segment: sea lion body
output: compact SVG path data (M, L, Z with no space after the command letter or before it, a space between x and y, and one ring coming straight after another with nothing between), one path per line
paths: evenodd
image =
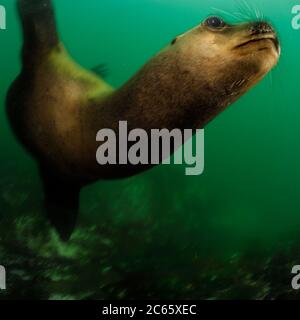
M57 33L51 0L19 0L18 3L24 31L23 66L21 73L10 89L7 100L7 109L11 124L18 138L37 160L40 165L46 196L46 207L49 217L64 239L68 239L75 225L80 189L87 184L103 179L110 179L128 177L146 170L149 166L112 165L100 166L96 161L96 151L100 144L96 142L97 131L104 128L110 128L117 132L120 120L127 120L129 129L140 128L147 130L164 128L193 129L202 128L216 116L262 79L269 70L277 63L279 56L279 43L273 28L264 22L247 23L235 26L228 25L215 29L213 24L206 22L177 38L153 58L127 83L116 91L99 77L75 63L66 51Z
M112 89L92 73L85 70L69 59L63 47L60 45L41 59L34 60L34 70L23 70L15 82L8 96L9 115L16 133L25 146L37 157L39 161L52 167L63 175L69 176L79 180L90 180L87 167L86 158L89 154L89 148L85 141L95 142L95 136L85 138L90 130L86 130L86 123L85 114L95 96L101 97L111 93ZM13 94L18 92L17 97ZM93 161L95 162L95 152Z

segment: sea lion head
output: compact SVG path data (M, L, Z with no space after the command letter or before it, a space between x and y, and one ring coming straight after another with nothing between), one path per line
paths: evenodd
M227 23L220 17L213 16L206 19L200 25L186 33L176 38L172 41L171 46L177 45L177 49L182 51L182 53L187 52L191 61L198 61L205 69L205 65L213 74L214 69L221 68L224 64L241 69L246 73L250 72L251 77L255 78L265 74L277 64L280 54L280 44L276 33L274 29L269 23L262 21L258 21L233 25ZM214 64L216 68L211 68ZM235 70L230 70L231 73Z
M278 62L280 55L280 44L276 33L271 24L263 21L257 21L238 24L231 24L227 23L221 18L214 16L206 19L199 25L191 30L173 40L170 44L163 52L168 55L168 60L172 62L174 71L177 75L181 84L189 90L182 90L181 94L188 98L190 91L190 97L202 102L201 106L206 104L207 108L213 107L217 111L211 113L211 118L223 108L223 109L236 100L264 77Z
M136 109L130 108L130 115L125 115L132 119L139 119L138 123L146 123L149 128L196 128L203 127L260 81L278 62L280 55L280 44L275 30L269 23L262 21L249 22L238 24L230 24L218 17L209 17L193 29L177 37L147 63L119 92L123 104L127 101L128 106L139 105ZM127 112L126 108L122 109Z

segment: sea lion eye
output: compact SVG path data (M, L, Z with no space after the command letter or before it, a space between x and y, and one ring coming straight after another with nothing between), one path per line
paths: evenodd
M207 26L212 29L220 29L224 28L226 24L223 19L222 19L218 17L214 16L215 17L209 17L205 22L206 26Z

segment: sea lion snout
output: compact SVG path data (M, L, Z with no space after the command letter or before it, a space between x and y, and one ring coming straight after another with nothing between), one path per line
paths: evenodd
M272 25L266 22L262 21L257 21L248 24L244 30L242 30L241 39L240 43L235 46L235 48L240 49L256 43L258 50L261 50L271 48L275 49L277 57L279 57L281 51L280 42L276 32Z
M272 25L266 22L262 21L256 21L258 22L251 23L249 28L250 32L252 35L263 34L276 34L275 30Z
M261 37L261 39L268 39L272 41L275 47L278 54L280 54L280 42L279 40L276 32L272 25L267 22L263 21L259 21L252 23L249 28L250 36L254 36Z

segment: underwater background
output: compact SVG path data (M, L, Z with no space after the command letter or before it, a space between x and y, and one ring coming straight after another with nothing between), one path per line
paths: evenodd
M61 243L42 213L42 191L35 163L17 142L8 125L5 112L5 96L8 88L20 70L21 33L14 0L0 0L7 10L7 31L0 31L0 230L0 264L7 268L7 291L0 291L0 299L126 299L160 298L165 299L275 299L300 298L300 294L291 288L291 268L300 263L300 67L300 31L291 29L292 9L297 0L267 0L247 1L215 0L92 0L86 1L54 0L60 33L67 48L74 58L85 67L90 68L103 63L108 69L107 81L117 88L131 77L147 60L178 35L193 27L212 14L220 15L228 22L234 22L234 14L241 21L249 20L245 15L255 18L258 9L273 24L279 33L282 47L282 56L279 64L263 81L206 127L205 158L205 173L201 176L185 176L184 166L161 166L139 176L121 181L101 182L84 189L81 198L81 212L76 232L68 243Z

